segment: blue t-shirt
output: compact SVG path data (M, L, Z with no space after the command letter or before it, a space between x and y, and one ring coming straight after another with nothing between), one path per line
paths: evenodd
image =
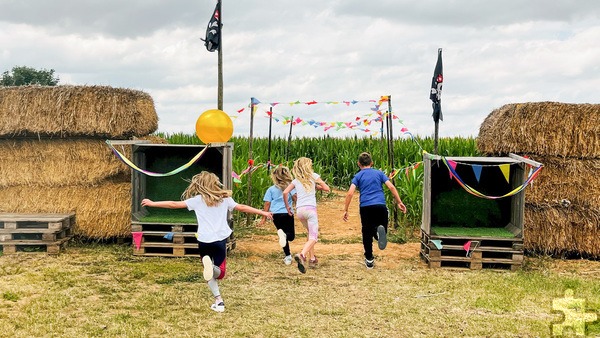
M269 187L264 196L263 201L270 202L270 207L269 211L274 214L283 213L287 214L287 210L284 203L283 198L283 191L274 185ZM296 192L294 188L288 195L288 204L292 209L292 204L293 202L292 197Z
M364 168L357 173L352 180L352 184L354 184L360 192L360 206L382 205L386 205L385 196L383 189L383 185L390 179L381 171L376 169L370 168Z

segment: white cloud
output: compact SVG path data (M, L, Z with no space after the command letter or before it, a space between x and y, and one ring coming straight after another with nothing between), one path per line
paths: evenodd
M223 7L224 110L234 117L235 133L247 134L249 130L248 104L252 96L266 102L369 100L392 94L393 111L413 133L427 136L433 133L429 88L439 46L443 48L444 68L444 91L442 97L444 120L440 125L440 136L476 136L483 119L494 109L506 103L548 100L581 103L599 103L594 90L600 83L600 47L593 42L600 40L600 8L595 0L571 1L442 1L381 0L376 2L352 0L316 1L225 1ZM217 53L207 53L201 40L215 4L214 0L138 1L95 0L77 1L18 1L0 0L1 63L8 70L15 66L54 69L64 84L99 84L143 90L153 96L159 117L159 130L170 132L193 132L195 121L202 112L216 107L217 85ZM349 122L370 109L368 105L357 110L318 104L293 113L305 119ZM311 127L294 126L294 135L365 135L352 130L328 131ZM266 136L268 123L264 112L258 112L254 131L255 135ZM274 131L287 136L288 125L274 123ZM275 107L276 114L291 112L282 105Z

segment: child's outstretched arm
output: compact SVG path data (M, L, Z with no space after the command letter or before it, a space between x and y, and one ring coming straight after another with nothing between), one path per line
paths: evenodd
M344 211L343 219L344 221L348 221L348 209L354 193L356 189L356 186L353 184L352 183L347 193L345 198Z
M406 206L405 206L400 198L396 188L395 187L391 182L390 180L389 180L385 182L385 184L390 190L397 204L399 209L404 213L408 212L407 211Z
M143 199L141 203L142 206L151 207L163 208L172 209L178 209L187 208L186 202L182 201L153 201L149 199Z
M293 215L291 208L291 207L288 202L288 196L291 191L295 188L295 185L292 183L290 183L283 192L283 199L286 209L287 210L289 215Z
M273 219L272 213L267 211L262 210L243 204L237 204L234 210L240 211L246 213L258 214L271 220Z
M269 211L271 202L267 201L265 201L264 204L263 211L267 212ZM266 218L267 217L263 216L261 221L260 224L264 224L266 222Z
M321 190L326 192L330 192L330 187L320 178L319 178L315 181L316 185L316 189L319 190Z

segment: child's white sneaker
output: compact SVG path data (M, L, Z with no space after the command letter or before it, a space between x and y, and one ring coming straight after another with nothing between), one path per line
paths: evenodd
M203 271L203 278L207 281L211 280L213 277L214 273L213 268L213 264L211 258L207 255L206 255L202 257Z
M284 260L285 265L291 265L292 261L292 256L290 255L286 256L285 255L283 262Z
M213 311L220 312L220 313L225 311L225 309L224 302L218 302L220 303L215 303L211 305L211 308Z
M278 229L277 232L277 234L279 238L279 244L282 248L286 246L287 242L287 237L285 233L282 229Z

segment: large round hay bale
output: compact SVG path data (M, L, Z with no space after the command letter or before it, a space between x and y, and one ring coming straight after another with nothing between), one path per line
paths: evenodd
M507 104L491 112L481 125L477 141L478 148L481 153L488 154L527 153L567 157L584 158L600 158L600 104L573 104L553 102L532 102Z
M0 87L0 137L34 136L39 137L86 137L123 139L151 134L158 128L158 119L151 96L144 92L136 90L116 88L105 86L67 86L40 86Z

